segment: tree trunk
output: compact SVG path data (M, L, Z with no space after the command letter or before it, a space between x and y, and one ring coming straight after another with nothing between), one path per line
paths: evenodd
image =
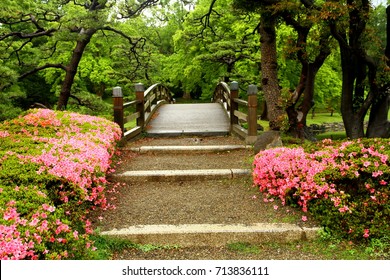
M282 125L284 111L280 103L281 95L280 88L278 83L277 62L276 40L275 19L270 15L262 12L261 21L259 29L261 46L261 58L262 88L267 105L269 124L271 130L280 130Z
M95 33L97 29L90 29L86 30L86 31L82 29L80 33L80 39L77 41L76 46L73 51L69 65L66 68L66 72L64 80L62 84L61 90L59 98L57 105L57 110L65 110L71 93L71 89L73 84L76 73L84 51L90 40Z
M374 102L371 109L369 121L367 129L366 136L372 138L376 137L385 138L390 138L390 123L388 119L388 115L390 104L390 84L388 84L379 89L379 98L376 100ZM387 22L386 35L387 33L386 44L385 55L387 59L387 66L390 67L390 4L386 10L387 18Z
M298 119L298 126L300 134L298 135L302 138L305 138L315 142L316 138L309 131L307 128L307 124L306 122L307 116L314 105L314 89L316 76L320 67L322 66L323 62L319 65L315 65L314 63L309 63L308 68L306 83L304 94L304 98L300 106L300 110L302 115L300 119Z
M364 100L361 100L363 75L365 77L365 63L362 58L357 56L358 50L361 49L360 43L356 40L350 39L352 46L348 46L343 42L347 42L345 33L334 33L339 42L342 71L342 84L341 107L341 112L347 137L351 139L361 138L364 137L364 118L367 111L365 108L369 108L366 106L362 107Z
M390 101L390 88L386 88L381 94L381 98L378 98L372 106L368 125L367 129L366 136L372 138L378 137L379 138L390 138L390 123L388 120L388 116Z
M341 110L341 112L347 137L353 139L364 137L364 116L360 116L354 109L353 105L354 89L354 84L356 80L354 65L356 61L353 58L349 51L345 50L341 50L343 75L342 82Z
M387 58L387 64L390 68L390 5L388 5L386 9L387 20L386 35L386 44L385 55Z
M303 136L302 129L304 128L299 125L298 126L299 121L302 117L302 113L297 111L299 110L296 107L298 101L305 90L307 77L308 65L307 63L302 63L302 67L301 71L300 80L296 88L292 94L290 98L289 104L286 109L286 112L288 116L289 122L289 127L288 131L291 135L292 136L296 138L300 138Z
M366 25L368 20L368 15L370 8L369 1L360 1L358 5L352 1L347 1L350 6L349 15L349 25L348 29L339 27L334 23L330 24L332 34L339 43L340 48L342 72L342 84L341 111L347 137L353 139L364 137L364 118L369 108L376 97L377 91L375 83L376 68L373 64L372 59L367 54L363 42L363 34L366 29ZM370 89L368 96L364 97L367 90L367 81ZM368 75L369 79L367 80L367 69L369 69Z
M268 113L266 101L264 100L262 103L262 112L260 118L262 120L266 120L266 121L270 120L268 118Z
M313 64L314 63L309 63L308 68L307 74L306 85L304 93L304 98L302 103L300 107L302 113L302 117L299 121L299 123L306 127L306 119L308 114L310 110L314 105L314 93L315 79L318 72L319 68L322 64L318 66Z
M314 96L315 82L316 76L319 70L330 53L329 48L320 44L321 50L319 54L316 58L314 62L310 62L306 61L302 56L300 60L302 67L300 80L296 89L295 90L291 100L291 103L286 110L289 118L289 132L295 137L302 138L304 137L310 140L315 140L315 138L311 135L308 132L306 120L307 120L307 116L314 105ZM298 101L302 95L303 93L303 100L301 104L296 108Z
M308 134L307 126L306 122L307 116L314 104L314 88L316 75L318 71L322 64L316 65L313 63L307 63L309 64L304 64L302 68L300 81L294 93L293 102L286 110L289 118L289 133L294 137L303 139L304 138L311 140L316 140L313 136ZM301 104L296 109L297 102L303 93L303 100Z

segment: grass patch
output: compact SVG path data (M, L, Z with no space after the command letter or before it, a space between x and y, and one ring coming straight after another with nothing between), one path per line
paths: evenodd
M327 139L338 140L342 140L347 139L346 132L344 131L340 131L336 132L327 132L320 134L319 134L315 137L319 140Z
M158 250L166 250L179 249L179 245L163 245L145 244L136 244L136 245L135 249L139 250L143 252L146 252Z
M308 126L312 124L335 123L338 123L343 122L341 114L337 113L334 113L332 117L330 114L331 113L316 113L314 117L313 117L309 114L306 119L307 123Z
M314 259L333 260L388 260L390 257L390 237L388 236L378 239L374 239L366 244L356 244L345 240L339 239L321 230L317 239L310 241L300 241L283 244L273 242L262 244L252 244L244 242L240 242L230 243L226 245L226 249L238 255L259 255L260 258L267 259L267 252L278 251L281 255L286 252L286 256L293 256L293 259L300 259L304 256ZM144 253L147 253L158 250L170 250L179 249L179 245L136 244L127 240L111 237L98 235L94 235L93 239L97 248L94 259L99 260L107 260L112 259L113 254L122 252L125 250L137 250Z
M255 244L241 243L239 242L226 245L228 250L242 254L259 254L263 258L267 256L267 252L272 252L277 251L281 253L282 259L284 254L289 257L294 256L293 259L307 259L305 258L324 260L388 260L390 257L390 238L386 236L380 239L374 239L366 244L358 244L336 238L325 232L321 232L319 237L315 240L309 241L300 241L288 243L278 243L274 242L254 245Z
M258 246L247 243L241 242L235 242L237 243L233 243L227 244L227 249L232 251L241 253L246 254L258 254L262 251L261 250Z
M128 240L96 234L91 237L91 238L94 242L94 246L98 249L95 251L95 259L102 260L106 260L111 259L112 254L115 252L120 252L127 249L132 249L137 248L137 244L134 243Z
M361 243L357 244L347 240L339 239L324 231L320 231L319 238L311 242L304 243L301 249L307 252L311 252L315 254L323 255L325 259L357 260L361 260L380 259L380 260L389 259L390 255L390 239L387 235L379 239L373 239L365 244Z
M145 244L138 244L128 240L120 238L107 236L97 234L92 237L94 241L94 245L97 249L95 252L95 259L105 260L110 259L115 252L121 252L125 250L133 249L134 250L138 250L144 252L149 252L157 250L168 250L177 249L180 247L177 245L167 245Z

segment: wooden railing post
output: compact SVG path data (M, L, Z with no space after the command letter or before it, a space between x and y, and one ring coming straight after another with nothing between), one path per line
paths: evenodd
M145 120L144 101L144 91L145 93L144 85L141 83L136 83L135 86L136 100L139 101L139 102L136 107L136 111L140 113L140 117L138 118L137 119L137 126L143 128L145 124Z
M113 90L113 97L114 117L114 122L118 124L121 129L122 133L122 138L124 134L124 118L123 120L124 115L123 100L123 95L121 87L114 87Z
M238 99L238 82L234 81L230 83L230 118L231 126L235 125L233 124L238 124L238 117L234 115L235 110L238 110L238 104L235 100L237 97Z
M247 144L252 144L256 141L257 137L257 94L258 90L256 85L249 85L248 90L248 136L246 140Z

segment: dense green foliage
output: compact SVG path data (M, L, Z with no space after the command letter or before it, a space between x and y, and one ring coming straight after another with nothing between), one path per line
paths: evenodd
M257 29L260 19L258 4L249 12L235 9L247 5L250 1L217 0L211 8L209 0L189 1L173 1L163 0L138 17L128 17L118 20L109 15L112 10L118 11L118 17L123 16L124 6L117 6L111 3L103 10L97 9L95 13L69 1L62 8L59 1L37 2L29 1L10 3L2 1L4 8L1 15L0 65L0 120L12 118L35 103L41 103L50 108L55 107L65 74L61 67L46 68L22 80L18 79L32 69L50 64L66 66L78 39L76 30L82 18L85 28L99 29L90 40L81 58L72 88L68 109L95 115L109 115L111 110L110 97L112 87L119 85L124 88L125 95L131 95L133 83L142 82L148 85L159 81L169 85L177 97L187 96L209 100L215 85L219 81L239 81L242 95L246 92L247 84L257 84L260 88L260 40ZM280 19L277 26L278 73L284 101L288 102L289 94L299 83L301 67L296 52L304 47L296 45L298 33L289 25ZM315 81L314 109L318 111L336 111L340 110L341 82L341 72L339 52L335 50L327 59L319 71ZM372 41L370 53L379 52L385 47L385 8L381 6L374 11L369 23L369 29L373 30L368 41ZM300 5L281 1L269 1L280 3L272 8L277 13L289 8L294 17L316 24L316 20L299 13ZM311 29L306 48L308 60L313 60L322 26ZM33 32L38 25L42 30L54 30L49 36L25 39L23 35ZM22 35L9 38L7 34L14 29L21 30ZM110 32L105 25L115 28L116 32ZM33 21L30 14L36 17L37 21ZM259 100L264 99L260 90ZM320 13L317 20L326 15ZM126 35L121 37L118 31Z

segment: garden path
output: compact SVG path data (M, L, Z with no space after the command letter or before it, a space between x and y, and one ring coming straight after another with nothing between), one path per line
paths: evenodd
M204 246L215 247L237 242L262 243L278 241L282 243L313 238L316 227L310 220L304 224L301 219L302 214L299 210L281 206L279 202L265 203L257 189L252 186L251 175L251 168L253 157L252 147L245 146L241 140L231 136L209 137L194 137L154 138L145 138L126 144L121 150L120 162L110 180L124 184L116 195L116 209L95 214L94 225L100 229L102 234L122 237L141 244L175 245L182 248ZM100 215L103 220L96 219Z

